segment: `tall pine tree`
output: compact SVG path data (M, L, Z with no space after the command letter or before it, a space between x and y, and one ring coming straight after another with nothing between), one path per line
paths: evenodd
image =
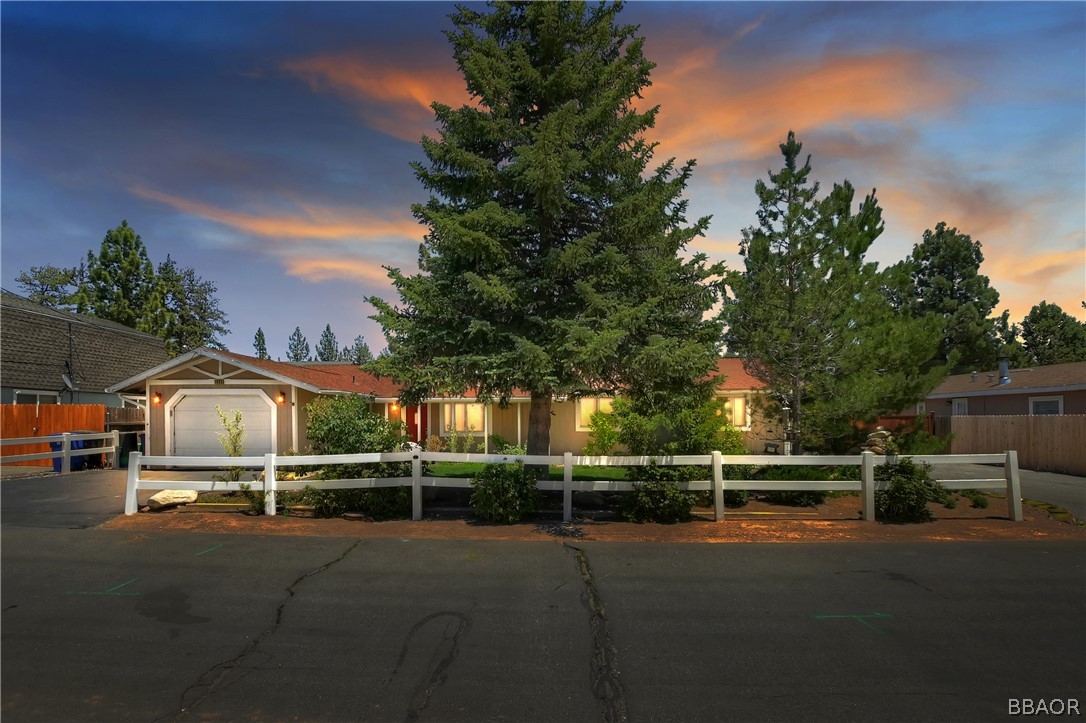
M1021 330L1023 345L1035 364L1044 365L1086 361L1086 325L1064 312L1060 306L1043 301L1038 305L1033 306L1030 312L1023 320Z
M530 392L528 453L548 452L552 401L558 395L592 395L622 390L651 406L680 405L715 364L721 326L702 317L719 297L712 277L723 269L706 266L704 255L681 259L686 244L704 231L708 218L687 226L683 195L694 162L676 170L671 160L650 171L654 147L641 137L654 123L658 108L635 109L654 64L646 59L636 27L616 24L621 4L495 2L484 12L460 5L448 35L473 103L456 109L434 102L440 136L421 140L427 163L414 165L417 177L430 194L430 202L412 207L416 217L428 227L413 277L390 268L390 276L402 302L397 308L374 296L370 299L389 344L374 366L404 383L403 400L411 404L434 394L473 391L480 400L506 404L515 387Z
M289 338L287 352L287 360L290 362L305 362L311 360L311 349L309 344L305 337L300 330L300 326L296 328Z
M979 272L984 258L980 243L941 221L934 230L926 230L920 243L915 246L910 259L903 262L912 277L912 292L905 297L904 310L916 317L931 313L943 320L943 338L931 364L950 364L952 373L993 368L999 352L997 322L991 315L999 300L999 293L990 286L988 277Z
M258 359L269 359L270 357L267 351L265 335L261 327L258 327L254 337L254 349Z
M372 354L363 337L359 335L354 340L353 344L349 347L344 347L341 353L341 359L352 363L356 365L361 366L373 360Z
M157 313L148 306L154 290L154 269L141 238L124 220L118 227L107 232L97 255L92 251L87 252L87 281L77 294L76 305L79 312L110 320L136 329L142 320Z
M149 300L144 309L143 317L137 326L140 330L159 336L166 341L168 350L175 355L200 347L224 348L218 336L227 332L225 315L221 310L215 295L217 289L214 283L200 278L192 267L181 267L169 256L158 266Z
M315 351L317 361L339 361L340 351L336 337L329 324L327 324L321 335Z
M848 181L836 185L823 199L818 198L819 184L811 180L810 156L801 163L802 146L791 132L780 147L785 167L754 185L759 201L758 224L743 231L741 250L746 269L729 273L727 282L731 292L722 312L729 328L725 337L729 351L747 358L751 373L766 384L789 433L793 452L801 451L805 439L819 446L849 433L851 422L898 410L919 399L937 383L942 370L923 375L917 368L933 354L936 340L936 321L897 315L888 300L906 281L900 270L881 272L863 256L883 230L882 212L872 191L853 212L854 189Z

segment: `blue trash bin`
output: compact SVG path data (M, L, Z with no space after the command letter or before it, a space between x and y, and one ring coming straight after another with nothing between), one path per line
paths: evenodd
M82 470L86 465L86 458L83 456L72 456L70 470L75 471ZM53 457L53 466L54 472L58 473L62 472L63 461L63 457ZM63 452L63 442L60 438L58 441L50 441L51 451L56 452ZM85 448L84 440L72 440L71 445L72 450L80 450ZM48 435L54 437L63 438L62 434Z
M59 474L62 470L63 459L60 457L54 457L52 460L54 472ZM63 441L49 441L52 452L61 452L63 449ZM52 437L60 437L63 435L48 435Z

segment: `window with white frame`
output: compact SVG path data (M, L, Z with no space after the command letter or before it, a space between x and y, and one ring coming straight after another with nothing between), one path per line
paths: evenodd
M15 404L59 404L59 394L56 392L51 392L31 390L17 390L15 393Z
M442 408L443 417L441 434L445 434L451 431L460 432L466 432L484 434L484 405L477 403L443 403Z
M1042 415L1063 415L1063 395L1059 396L1029 397L1029 412L1031 416Z
M727 418L730 425L739 429L749 429L749 416L748 401L746 395L733 395L724 399L724 413Z
M608 398L581 398L577 400L577 412L576 431L590 431L591 416L597 412L610 413L612 410L612 399Z
M924 416L926 413L926 402L918 402L916 405L916 412L917 416Z

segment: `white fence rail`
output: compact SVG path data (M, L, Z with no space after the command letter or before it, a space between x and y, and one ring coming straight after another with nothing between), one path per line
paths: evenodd
M266 514L275 515L277 491L301 490L306 486L322 489L362 489L403 486L412 487L412 519L422 519L422 487L471 487L469 478L423 476L423 462L524 463L530 465L561 465L563 480L539 480L539 490L563 492L563 520L572 520L572 493L576 491L629 491L634 489L634 480L573 480L573 467L643 466L648 464L705 466L707 479L682 483L688 491L712 491L715 521L725 519L724 490L808 491L813 490L861 491L864 520L875 521L875 491L885 486L875 479L874 468L888 459L865 451L862 455L828 456L723 455L719 454L648 457L608 457L520 455L468 454L420 451L373 454L242 457L185 457L143 456L136 452L130 455L124 514L136 514L138 490L238 491L247 488L264 493ZM929 463L936 472L941 465L966 463L1003 465L1003 476L979 479L938 479L948 489L1002 490L1006 493L1009 519L1023 520L1017 454L1013 449L1002 454L913 456L913 461ZM859 466L860 480L822 481L724 480L724 465L789 466ZM338 464L367 464L411 462L411 477L321 480L313 479L281 479L280 468ZM263 470L263 480L229 482L214 479L190 480L143 477L141 470L149 467L188 468L242 468Z
M0 447L5 446L60 443L60 450L47 452L13 455L0 457L0 464L10 464L18 462L62 458L61 473L66 474L71 472L71 458L76 457L84 457L105 454L110 455L111 464L116 468L116 454L120 447L119 432L115 430L111 432L99 433L64 433L46 436L4 439L0 440ZM86 447L73 448L73 442L97 441L98 440L109 441L109 446Z

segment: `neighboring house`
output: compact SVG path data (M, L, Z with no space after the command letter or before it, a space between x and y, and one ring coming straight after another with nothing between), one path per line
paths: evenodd
M109 390L144 395L151 401L147 418L148 452L156 455L221 456L222 449L217 437L222 428L215 407L241 411L246 428L245 453L255 455L307 449L305 406L319 395L361 394L373 397L373 410L391 420L404 422L411 440L422 443L431 435L468 434L479 437L489 452L491 435L499 435L511 443L524 444L527 437L530 396L514 394L507 408L481 404L473 398L433 398L418 406L400 407L398 400L401 387L390 379L372 375L351 364L328 362L286 363L204 348L190 352L113 385ZM585 398L554 403L551 430L551 453L580 452L589 437L588 420L594 411L610 409L609 398ZM733 424L752 436L750 398L762 385L748 375L738 359L720 359L717 370L728 377L720 387L721 397L726 397ZM760 452L764 439L749 438L748 448Z
M123 407L127 400L106 388L118 379L129 376L169 358L165 343L162 339L113 322L45 307L6 290L0 290L0 404L100 404L110 407Z
M1086 415L1086 362L1078 362L1010 370L1004 361L999 370L949 376L918 406L917 412L938 417L961 416L1021 415Z

